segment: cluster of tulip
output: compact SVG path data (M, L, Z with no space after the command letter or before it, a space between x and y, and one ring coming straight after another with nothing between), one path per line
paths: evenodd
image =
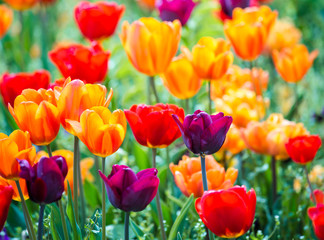
M305 46L298 43L302 35L292 24L276 19L278 14L260 0L242 1L219 0L220 8L215 14L223 23L224 33L227 39L204 36L190 49L186 46L181 46L181 53L177 56L181 39L182 26L186 25L197 3L190 0L138 0L139 4L151 10L157 9L162 22L152 17L143 17L131 23L124 21L119 35L121 43L130 62L135 69L148 77L148 104L134 104L129 109L109 111L108 107L113 97L113 90L108 91L103 84L108 72L108 63L112 53L103 49L103 41L113 36L126 8L114 2L79 2L74 9L74 17L77 25L84 38L90 42L90 46L74 43L60 43L47 54L63 77L51 83L50 71L38 70L32 73L3 74L0 83L0 92L4 103L19 129L8 135L0 132L0 231L4 226L12 199L21 203L29 239L43 239L45 207L49 204L58 205L62 224L62 236L52 227L53 239L80 239L84 236L87 214L87 203L84 196L84 181L103 180L94 182L101 188L101 212L100 237L107 240L106 231L107 215L106 194L111 205L125 212L125 239L129 239L130 213L143 211L155 198L161 239L167 239L167 235L160 197L161 190L157 162L157 149L167 148L182 136L187 152L178 163L168 163L176 184L188 201L195 199L195 208L206 229L206 239L213 239L213 235L223 238L238 238L248 232L253 224L257 205L256 191L248 186L235 185L239 172L230 161L236 157L240 160L240 170L244 168L240 153L245 149L261 155L271 156L272 188L272 204L278 200L277 171L277 162L290 159L303 166L309 186L312 200L316 206L307 209L316 235L320 239L324 239L324 193L318 189L313 191L306 164L313 161L321 145L320 137L309 133L302 123L296 123L278 113L269 113L270 100L263 95L268 87L269 73L256 65L256 59L262 54L271 55L277 72L286 82L296 83L302 80L318 54L317 49L310 54ZM128 122L137 143L152 150L152 168L147 168L136 173L127 165L113 165L110 174L106 174L106 158L118 152L126 136ZM52 152L53 142L57 137L62 126L65 132L74 136L74 153L62 148ZM173 104L162 104L155 83L160 80L171 95L184 101L185 109ZM203 81L207 81L208 111L196 110L198 106L189 106L190 101L201 89ZM22 11L30 8L39 2L43 5L54 1L48 0L4 0L15 10ZM0 8L1 38L7 32L13 17L12 11L3 4ZM37 236L26 202L28 198L39 205L39 218ZM95 157L81 160L80 141L85 145ZM248 62L250 69L233 64L234 58L233 48L237 58ZM178 228L173 227L168 239L174 239ZM95 164L96 168L95 176L89 172ZM64 191L67 196L67 206L65 210ZM174 225L183 220L180 214ZM99 156L102 160L101 171L99 165ZM47 151L35 151L45 147ZM291 33L286 38L287 29ZM189 204L182 209L189 209Z

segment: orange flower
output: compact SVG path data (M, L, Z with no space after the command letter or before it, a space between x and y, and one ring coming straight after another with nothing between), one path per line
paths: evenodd
M15 120L20 129L24 131L28 131L30 134L32 143L39 145L47 145L51 143L56 137L59 131L60 127L60 121L59 112L56 105L56 101L53 90L38 89L38 91L33 89L27 89L22 91L21 95L17 96L14 102L14 108L9 104L8 108L11 114Z
M261 96L256 96L253 91L242 88L235 90L228 90L226 94L221 98L217 98L215 101L217 111L222 112L226 115L229 115L233 117L233 123L238 127L245 127L251 121L255 120L256 122L259 118L263 118L265 114L265 109L263 105L262 98ZM268 105L268 99L264 99L266 105Z
M232 124L228 132L224 143L222 147L219 152L225 151L225 150L229 151L232 155L234 155L244 150L246 147L245 143L242 138L240 129L234 124Z
M272 55L273 59L276 69L281 76L285 81L295 83L303 79L304 76L312 65L314 60L318 55L318 50L314 50L313 52L309 53L305 45L299 44L291 48L285 48L280 51L274 50Z
M274 25L270 32L266 46L266 51L270 53L274 50L280 50L287 47L292 47L297 44L300 40L302 36L300 30L295 27L294 24L289 21L281 19L282 20L277 20Z
M183 54L182 54L177 57L173 59L166 71L160 75L163 81L163 84L172 95L180 99L187 99L193 97L199 90L201 86L201 79L197 75L190 60Z
M193 46L192 53L193 65L199 77L208 80L213 80L221 78L225 74L235 58L230 50L230 43L222 38L215 39L211 37L202 37L194 47Z
M7 180L1 177L0 178L0 185L7 186L12 186L14 193L13 191L13 195L12 199L16 201L21 201L21 200L16 183L14 180ZM27 189L26 180L21 178L20 177L19 182L20 186L25 200L29 199L28 191Z
M0 7L0 38L2 38L7 32L12 22L13 18L13 14L12 10L5 5L3 4L1 4Z
M120 34L120 38L127 55L134 67L140 72L150 76L163 73L167 68L177 51L181 35L181 24L178 19L171 22L161 22L151 17L149 18L141 18L130 25L127 21L123 22L122 29L122 33Z
M154 10L155 8L155 4L156 0L137 0L139 6L142 6L140 7L145 8L149 10Z
M201 165L200 158L191 158L185 155L184 155L177 165L171 163L169 167L174 176L176 184L180 189L184 195L189 196L193 193L195 197L201 197L203 193L202 177L201 172ZM238 173L237 169L231 168L227 169L227 171L210 155L206 155L206 169L207 173L208 189L211 190L227 189L233 186L233 185L236 180Z
M277 11L273 11L267 6L263 6L259 7L250 7L243 9L239 8L235 8L233 12L233 19L225 21L224 29L226 36L230 40L233 47L235 51L238 56L245 60L252 61L256 59L261 53L267 41L268 36L271 28L275 22L277 15Z
M277 160L283 160L288 158L289 156L284 145L288 142L289 138L293 138L299 136L308 135L309 133L305 128L302 123L295 123L284 119L281 114L271 114L266 121L260 122L253 121L248 124L246 128L242 130L242 136L248 148L260 154L267 154L273 156L275 156Z
M79 121L82 113L87 109L89 109L95 106L101 106L108 107L112 97L113 93L112 88L106 99L107 89L103 85L97 84L84 84L84 82L80 80L76 80L70 81L68 78L66 83L62 90L58 87L55 87L55 94L60 96L58 98L57 104L60 114L61 123L64 128L71 134L76 135L73 129L68 123L67 125L67 120Z
M18 180L19 178L20 167L18 163L17 159L24 159L28 161L32 164L36 151L32 144L30 140L30 136L28 132L24 132L20 130L14 130L8 137L5 133L0 133L0 176L6 179L11 180Z
M99 107L94 107L83 112L80 118L80 122L68 120L70 126L79 138L88 148L92 153L98 156L102 157L106 157L116 152L121 145L125 137L127 126L126 118L124 112L118 109L112 113L106 108L101 106Z
M39 0L3 0L14 9L20 11L26 10L32 8L35 4L39 2Z

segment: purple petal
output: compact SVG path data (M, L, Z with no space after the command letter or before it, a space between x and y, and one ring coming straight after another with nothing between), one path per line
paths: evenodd
M135 181L137 181L137 179L136 175L131 168L122 166L124 167L121 168L112 175L112 172L108 177L108 184L112 187L116 188L117 190L121 192L129 186ZM115 169L117 168L116 166Z
M158 170L155 168L148 168L150 169L146 169L141 171L136 174L138 180L146 177L157 176Z
M112 166L112 170L108 177L108 179L118 172L119 171L125 168L129 168L128 166L124 165L119 165L115 164Z
M118 192L116 188L110 186L108 182L109 182L109 180L99 169L99 174L103 181L105 185L108 197L109 200L112 205L116 208L120 208L121 206L121 193L119 190Z
M64 157L62 156L54 156L52 157L53 159L57 164L61 170L64 180L67 174L68 170L68 169L66 161Z
M212 120L212 122L213 122L223 117L224 117L224 113L222 112L217 113L219 114L214 115L210 115Z
M34 180L36 181L30 182L28 182L27 185L30 199L35 202L38 203L44 203L48 192L46 184L41 178L38 178Z
M189 128L190 125L193 120L196 116L197 115L193 114L191 115L186 115L184 119L183 126L184 130L185 129Z
M27 160L17 160L20 166L20 171L19 176L24 179L28 181L31 181L34 177L35 179L36 173L34 171L34 169L29 163Z

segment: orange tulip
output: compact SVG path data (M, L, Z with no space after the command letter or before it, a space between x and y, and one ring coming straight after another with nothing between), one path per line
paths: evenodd
M26 10L32 8L35 4L39 2L39 0L3 0L14 9L20 11Z
M123 46L129 59L133 65L138 71L147 75L152 76L163 73L166 70L177 51L181 35L181 24L178 19L171 22L161 22L151 17L149 18L142 18L130 24L126 20L122 26L122 33L119 35Z
M240 129L234 124L232 124L228 132L224 143L222 147L219 152L225 151L225 150L230 152L233 156L234 155L244 150L246 147L245 143L242 138Z
M92 153L98 156L102 157L106 157L112 154L118 150L122 143L125 137L127 126L126 118L124 112L118 109L112 113L106 108L101 106L99 107L94 107L90 109L86 110L82 113L80 118L80 122L77 121L67 120L70 126L79 138L88 148Z
M198 42L192 49L192 54L193 64L196 71L199 77L208 80L213 80L221 78L225 74L235 58L230 50L230 43L222 38L215 39L211 37L202 37Z
M309 53L305 45L299 44L291 48L285 48L280 51L274 50L272 55L273 59L276 69L281 76L285 81L295 83L303 79L304 76L312 65L314 60L318 55L318 50L314 50L313 52Z
M0 133L0 176L8 180L18 180L19 178L20 167L18 163L17 159L24 159L28 161L32 164L36 151L32 144L30 140L30 136L28 132L24 132L20 130L14 130L8 137L5 133Z
M13 18L13 14L12 10L5 5L1 4L0 7L0 38L2 38L7 32L12 22Z
M239 8L235 8L233 12L233 19L225 21L224 29L226 36L230 40L233 47L237 55L241 58L245 60L252 61L256 59L261 53L267 41L268 36L271 29L275 22L277 15L277 11L273 11L267 6L263 6L259 7L250 7L243 9Z
M7 186L11 186L13 189L13 195L12 199L16 201L21 201L21 200L17 186L15 181L13 180L7 180L1 177L0 178L0 185ZM29 199L28 191L25 179L20 178L19 181L20 186L25 200Z
M183 54L181 54L172 61L167 69L164 73L160 75L163 81L163 84L172 95L180 99L187 99L193 97L199 90L201 86L201 80L196 73L190 60Z
M154 10L155 8L155 4L156 0L137 0L139 6L141 6L143 8L150 10Z
M256 121L264 117L266 108L264 108L261 96L256 96L253 91L242 88L235 90L228 90L226 94L222 98L218 98L215 100L216 110L222 112L226 115L229 115L233 117L233 123L238 127L245 127L249 122L254 120ZM268 99L264 99L266 105L268 105Z
M293 138L299 136L308 135L309 133L305 128L302 123L295 123L284 119L281 114L271 114L266 121L260 122L253 121L248 124L246 128L242 130L242 136L248 148L259 154L265 154L275 156L277 160L283 160L288 158L289 156L284 145L288 142L289 138Z
M69 82L69 78L62 90L58 87L55 88L55 94L60 96L58 98L57 104L60 114L61 123L65 130L74 135L76 135L73 129L68 123L67 125L67 120L79 121L82 113L87 109L89 109L95 106L101 106L108 107L112 97L113 93L112 88L106 99L107 89L103 85L97 84L84 84L84 82L80 80L74 80Z
M15 120L19 128L24 131L29 131L32 143L39 145L47 145L51 143L56 137L59 131L60 127L60 123L59 110L57 109L55 96L52 90L39 89L38 91L33 89L27 89L22 91L22 95L17 96L14 102L14 108L9 104L8 108L11 114Z
M193 193L195 197L201 197L203 193L202 177L201 172L201 165L200 158L191 158L185 155L184 155L177 165L171 163L169 167L174 176L176 184L180 189L182 193L188 197ZM212 155L206 155L206 169L207 173L208 189L211 190L227 189L233 186L238 174L237 170L233 168L228 168L227 171L214 159Z

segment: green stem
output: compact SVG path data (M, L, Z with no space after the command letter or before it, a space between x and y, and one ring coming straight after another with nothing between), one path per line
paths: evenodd
M75 214L77 223L79 224L78 205L78 161L79 145L79 141L78 137L75 136L74 139L74 151L73 170L73 202L75 210Z
M130 212L125 212L125 222L124 231L125 235L124 233L124 238L125 240L129 240L129 220Z
M52 157L52 153L51 148L49 143L46 147L47 147L47 149L49 157Z
M106 240L106 198L105 200L106 196L105 186L103 182L102 185L102 240ZM103 157L102 160L102 173L105 174L105 157Z
M185 113L188 114L189 114L190 110L189 109L189 98L185 99Z
M60 213L62 223L63 227L64 238L65 240L69 240L69 238L66 222L65 216L63 208L62 200L61 198L58 202Z
M22 192L19 181L17 180L14 182L16 183L20 198L21 198L22 207L25 219L26 224L30 237L32 240L36 240L36 235L34 230L33 225L28 209Z
M209 103L208 107L209 111L209 114L212 114L212 106L211 91L211 81L208 81L208 93Z
M148 105L151 105L152 104L151 93L151 85L150 80L151 82L151 78L149 75L147 83L147 97Z
M310 189L312 198L313 198L313 201L316 205L316 200L313 188L312 187L308 174L308 171L306 165L302 166L304 167L304 169L306 176L307 181Z
M272 178L272 190L273 204L274 204L277 198L277 179L276 164L276 160L275 156L272 156L271 161Z
M95 170L96 174L95 175L96 181L97 183L101 183L101 179L98 173L99 169L100 169L99 162L99 157L95 155L94 156L95 166Z
M201 159L201 169L202 175L203 187L204 191L208 191L208 187L207 178L206 171L205 158L205 154L201 153L200 155Z
M45 204L40 204L39 216L38 227L37 240L42 240L43 236L43 220L44 216Z
M46 6L42 4L40 4L39 14L41 27L41 46L42 50L41 57L44 69L49 70L47 55L48 49L47 51L48 34L47 36L48 31L47 26L47 17Z
M160 200L159 190L158 190L155 198L156 200L157 208L158 212L158 216L161 230L161 234L162 240L166 240L166 233L165 233L163 217L161 205ZM156 149L154 148L152 148L152 162L153 168L156 168Z
M148 79L150 80L150 85L151 87L156 100L156 103L160 103L160 102L156 88L154 78L154 76L152 76Z
M78 158L78 183L80 196L81 204L81 229L84 234L85 217L86 216L85 211L86 210L85 201L84 190L83 185L81 172L80 159L80 153L79 151Z

